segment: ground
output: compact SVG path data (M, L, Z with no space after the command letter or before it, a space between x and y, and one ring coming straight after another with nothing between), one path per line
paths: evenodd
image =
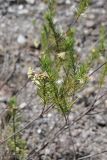
M20 127L24 127L28 123L34 119L38 117L41 112L42 108L42 103L40 99L36 93L36 87L28 80L27 73L29 66L33 66L37 71L40 67L39 62L40 47L35 48L33 42L35 38L40 44L40 38L41 28L43 21L43 14L47 9L47 5L44 1L36 0L31 3L25 0L0 0L0 113L1 123L8 108L7 103L11 96L15 95L17 99L17 105L20 111L22 118L23 123L21 123ZM106 93L106 89L99 92L98 88L96 88L96 81L97 73L91 77L91 83L83 91L79 93L80 99L77 104L75 104L70 115L71 128L72 138L69 134L68 130L66 129L60 135L54 135L64 123L62 116L57 113L54 109L45 114L44 116L39 118L22 131L22 136L27 142L29 153L34 147L36 152L41 148L44 143L49 141L49 144L40 151L39 154L33 155L33 160L41 159L45 160L49 159L56 160L73 160L74 149L75 147L76 157L78 159L83 156L96 154L106 150L107 146L107 102L106 97L103 97L103 102L101 103L102 100L99 100L95 106L94 114L90 114L84 117L79 121L73 124L74 119L85 112L89 106L93 103L95 98ZM101 24L105 25L107 30L107 0L92 0L91 4L85 13L81 17L76 24L77 30L77 38L75 47L77 51L83 58L87 56L91 49L97 45L98 41L99 28ZM74 20L73 17L75 11L78 4L79 0L57 0L57 15L54 20L57 25L61 29L65 31L72 25ZM107 160L107 152L96 155L90 158L84 158L87 160ZM0 160L3 160L2 155L2 149L0 149L1 158Z

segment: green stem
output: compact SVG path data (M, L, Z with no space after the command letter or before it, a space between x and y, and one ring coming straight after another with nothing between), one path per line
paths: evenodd
M13 116L12 120L13 126L13 135L16 131L15 118L16 113L15 109L13 109ZM15 147L15 160L16 160L16 148L17 144L16 139L16 135L14 135L13 138L14 143Z

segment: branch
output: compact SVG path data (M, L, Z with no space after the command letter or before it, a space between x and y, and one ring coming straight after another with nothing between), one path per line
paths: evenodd
M97 71L102 68L106 63L107 65L107 62L105 62L101 65L91 73L88 75L91 76Z
M89 158L94 157L107 152L107 150L94 154L90 155L79 158L77 159L80 160L81 160Z

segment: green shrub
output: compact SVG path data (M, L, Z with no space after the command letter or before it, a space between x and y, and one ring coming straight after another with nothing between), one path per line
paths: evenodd
M25 141L25 139L24 141L21 137L21 134L19 133L15 135L14 136L7 140L8 156L9 156L11 160L12 157L15 157L12 159L25 160L27 156L27 145ZM8 114L11 115L7 117L9 117L8 122L8 126L6 128L6 133L9 137L10 136L16 133L16 132L19 128L21 122L21 118L19 112L18 114L18 110L16 102L16 98L14 97L13 97L9 100L8 105Z
M58 29L54 23L54 17L56 12L55 9L55 2L56 1L53 0L49 1L49 8L45 15L45 22L42 29L41 35L42 51L41 49L40 64L41 71L39 74L37 73L30 67L28 72L28 76L34 83L38 88L38 94L41 98L43 100L44 106L52 104L53 105L65 116L70 112L73 105L76 101L78 98L76 99L74 98L77 92L81 90L89 81L89 77L90 77L89 73L90 69L93 65L95 63L99 61L101 55L104 55L105 47L105 30L104 26L101 26L100 30L99 43L97 47L93 49L89 56L84 60L79 59L75 47L76 37L75 39L76 28L74 27L69 28L67 32L65 33L61 33ZM76 12L76 18L77 16L77 20L81 14L85 11L88 6L90 1L88 0L81 0L78 8ZM107 65L105 65L104 70L102 73L100 80L100 83L102 83L105 76L107 72Z

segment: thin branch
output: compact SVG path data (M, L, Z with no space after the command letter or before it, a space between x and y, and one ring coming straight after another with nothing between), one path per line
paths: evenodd
M90 155L79 158L76 160L83 160L89 158L91 158L97 156L101 154L103 154L107 152L107 150L94 154Z
M80 120L85 116L88 115L89 112L94 109L94 106L97 101L98 100L102 98L106 93L104 94L98 98L95 99L90 108L89 108L81 115L77 118L75 119L74 120L70 125L69 123L69 127L67 123L66 123L55 133L54 137L42 145L42 146L38 151L34 151L36 150L36 147L29 153L28 158L27 160L29 160L29 156L30 158L32 153L34 154L35 152L35 155L38 155L40 152L41 151L46 147L50 144L48 143L50 143L57 137L61 134L67 129L71 126L72 126Z
M47 142L46 144L44 141L42 147L36 152L36 147L31 150L28 155L27 160L29 160L29 158L30 158L35 155L34 154L36 154L36 157L42 149L43 150L49 143ZM49 135L52 135L52 133L56 127L56 123L53 128L50 130L47 136L49 140ZM36 153L35 153L36 152Z
M96 69L91 73L88 75L91 76L97 71L102 68L106 63L107 65L107 62L105 62L102 64Z
M17 90L15 91L14 96L18 96L23 89L25 88L29 81L29 79L27 79L23 86Z
M73 149L73 156L74 154L73 160L76 160L76 150L73 138L70 125L69 116L68 116L67 120L68 118L68 127L69 135L71 138Z
M17 132L16 131L16 122L15 121L16 111L17 110L13 109L12 118L12 125L13 133ZM13 137L13 140L15 148L15 153L14 151L15 156L15 160L16 160L16 156L17 154L16 149L17 145L16 136L15 134Z
M93 115L103 113L106 111L104 110L105 111L101 111L90 113L86 114L88 115Z

